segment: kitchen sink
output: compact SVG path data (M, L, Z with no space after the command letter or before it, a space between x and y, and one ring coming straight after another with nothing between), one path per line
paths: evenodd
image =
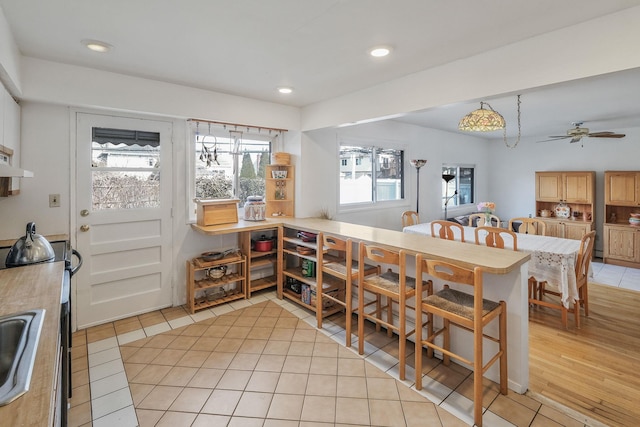
M45 309L34 309L0 317L0 406L8 404L28 391L34 364L45 313Z

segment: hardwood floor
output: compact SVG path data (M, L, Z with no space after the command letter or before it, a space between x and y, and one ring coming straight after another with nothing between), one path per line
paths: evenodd
M637 426L640 419L640 333L640 292L589 283L589 317L582 317L581 329L576 329L571 319L567 330L562 328L559 311L541 307L530 308L530 391L534 397L538 396L544 399L550 399L599 421L608 426Z

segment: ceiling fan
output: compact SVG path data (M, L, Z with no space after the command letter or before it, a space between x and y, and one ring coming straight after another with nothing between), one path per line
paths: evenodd
M588 128L579 127L584 123L582 122L571 122L574 128L567 130L567 134L563 135L549 136L550 139L538 142L543 142L559 140L564 139L571 138L570 143L580 142L583 137L598 138L622 138L626 135L609 131L596 132L590 133Z

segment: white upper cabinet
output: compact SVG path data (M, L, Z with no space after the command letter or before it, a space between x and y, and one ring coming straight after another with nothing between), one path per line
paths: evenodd
M0 155L10 156L11 160L11 166L16 167L21 167L20 152L20 106L6 90L4 86L0 85ZM17 194L19 190L20 179L16 178L9 178L8 190L8 194ZM5 163L1 160L0 163Z

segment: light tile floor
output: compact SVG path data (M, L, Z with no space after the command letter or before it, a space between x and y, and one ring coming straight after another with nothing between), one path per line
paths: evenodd
M413 343L408 346L407 380L398 381L397 340L368 328L364 360L354 351L344 347L344 318L336 315L326 322L322 330L315 329L315 318L312 313L289 301L277 299L273 290L255 294L250 300L241 300L189 315L184 307L169 308L75 332L73 339L73 396L70 401L69 426L264 426L395 425L427 425L458 426L471 425L472 383L469 369L454 365L445 368L436 358L425 364L424 390L417 394L413 386ZM484 424L492 426L580 426L584 425L548 405L544 405L525 395L499 395L496 384L486 381ZM631 289L640 290L640 271L593 262L594 282ZM264 327L264 312L258 327L250 310L267 310L274 307L284 308L279 321L289 328L269 330ZM313 351L331 351L331 343L339 355L336 371L331 374L332 364ZM370 394L378 390L394 390L395 396L361 395L366 383ZM229 336L202 336L214 322L217 331L230 332ZM366 375L353 375L354 363L366 370ZM304 387L312 382L314 393L306 392ZM386 423L384 415L397 413ZM317 407L330 408L330 411L315 411ZM264 341L262 335L269 333L269 341ZM420 415L416 422L416 410Z
M640 269L622 267L609 264L603 264L600 260L596 260L592 263L593 275L592 282L638 291L640 291Z

